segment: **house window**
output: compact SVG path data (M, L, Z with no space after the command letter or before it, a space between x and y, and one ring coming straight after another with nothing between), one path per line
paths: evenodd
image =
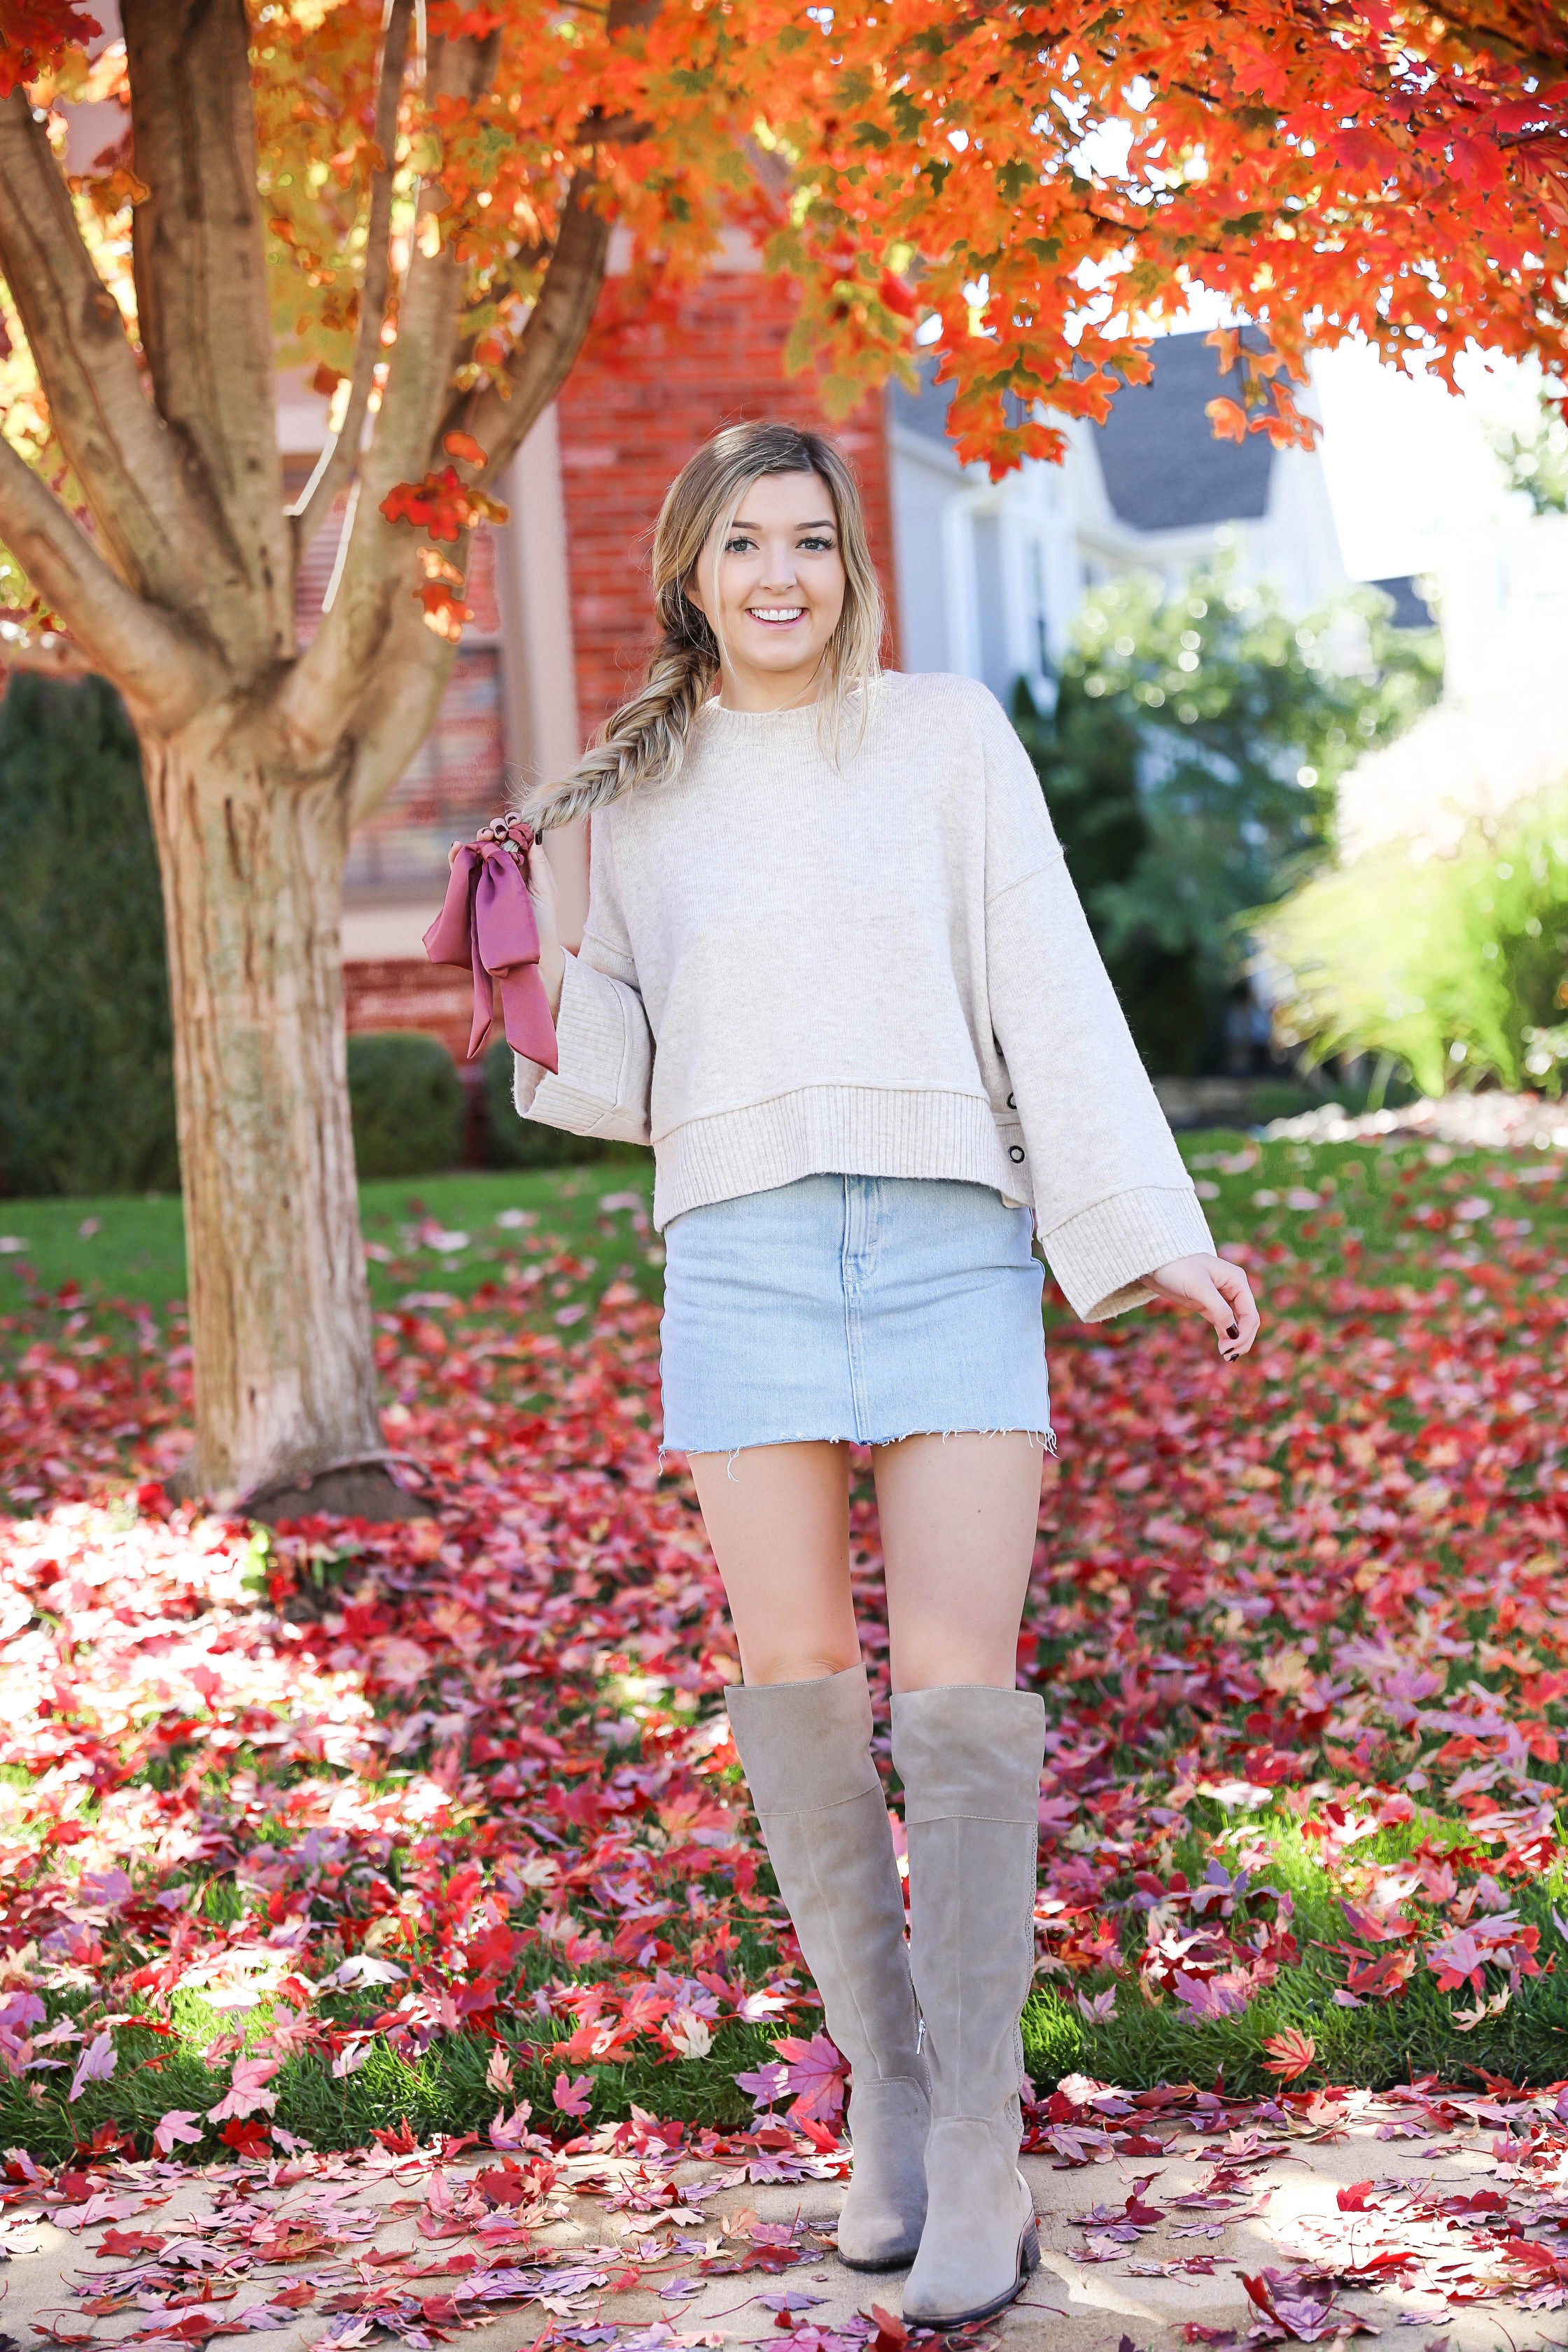
M495 541L489 528L481 525L472 539L466 600L474 611L431 730L391 793L352 836L344 882L346 901L421 898L444 885L450 843L468 835L501 805L504 793L505 750L500 619L497 601ZM338 556L347 504L341 498L309 545L296 578L296 626L301 646L317 629ZM288 495L295 497L308 477L312 460L286 463Z
M445 881L450 844L472 835L479 823L500 808L504 793L504 751L499 647L465 643L457 653L453 672L433 728L390 796L352 836L344 884L345 895L404 897Z

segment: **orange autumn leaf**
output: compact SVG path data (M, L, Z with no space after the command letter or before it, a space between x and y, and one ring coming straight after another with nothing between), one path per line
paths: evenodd
M1248 433L1248 421L1245 412L1235 401L1227 397L1220 396L1207 402L1205 411L1216 437L1240 443L1247 439Z
M1060 457L1059 416L1098 418L1119 383L1142 381L1160 345L1141 326L1140 305L1199 288L1265 332L1261 352L1241 350L1237 327L1216 331L1216 378L1240 365L1246 405L1221 397L1209 412L1220 437L1310 441L1316 422L1289 405L1287 381L1303 382L1307 344L1363 335L1394 365L1423 352L1441 381L1471 339L1558 373L1568 348L1562 308L1542 293L1568 276L1568 19L1533 0L1490 0L1484 18L1426 0L1068 0L1049 16L1025 0L978 12L935 12L922 0L832 15L832 39L791 0L668 0L655 11L582 12L563 44L548 0L430 0L431 37L487 45L493 62L477 95L405 93L399 128L428 149L438 247L461 262L471 309L462 393L505 378L522 306L537 300L574 165L592 158L595 207L616 224L626 260L602 314L626 324L701 271L738 228L800 292L790 363L817 376L829 408L847 410L924 348L940 362L958 455L1002 473L1028 457ZM370 0L277 0L253 68L276 267L293 285L292 332L308 363L346 369L362 251L350 231L380 153L367 122L382 9ZM70 0L0 0L0 81L47 73L89 21ZM1084 273L1134 271L1140 300L1104 320L1083 316ZM494 433L446 435L444 454L482 471Z
M1294 2081L1312 2064L1316 2057L1315 2038L1294 2028L1289 2028L1266 2039L1263 2047L1269 2054L1265 2062L1267 2070L1284 2082Z

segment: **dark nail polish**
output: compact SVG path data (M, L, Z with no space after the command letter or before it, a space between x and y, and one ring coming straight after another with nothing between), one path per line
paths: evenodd
M1227 1336L1233 1339L1238 1339L1239 1335L1238 1326L1234 1322L1227 1328Z

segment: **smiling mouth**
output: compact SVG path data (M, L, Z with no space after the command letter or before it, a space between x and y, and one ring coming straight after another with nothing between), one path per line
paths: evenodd
M804 614L804 606L781 606L777 607L747 607L750 617L767 625L787 625L799 620Z

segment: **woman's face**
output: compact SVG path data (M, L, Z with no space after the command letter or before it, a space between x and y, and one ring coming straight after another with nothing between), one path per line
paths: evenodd
M802 691L823 671L823 657L843 610L846 580L831 496L819 476L805 471L761 477L743 490L728 531L712 533L687 592L712 625L721 651L725 688L760 696L764 705L806 698Z

